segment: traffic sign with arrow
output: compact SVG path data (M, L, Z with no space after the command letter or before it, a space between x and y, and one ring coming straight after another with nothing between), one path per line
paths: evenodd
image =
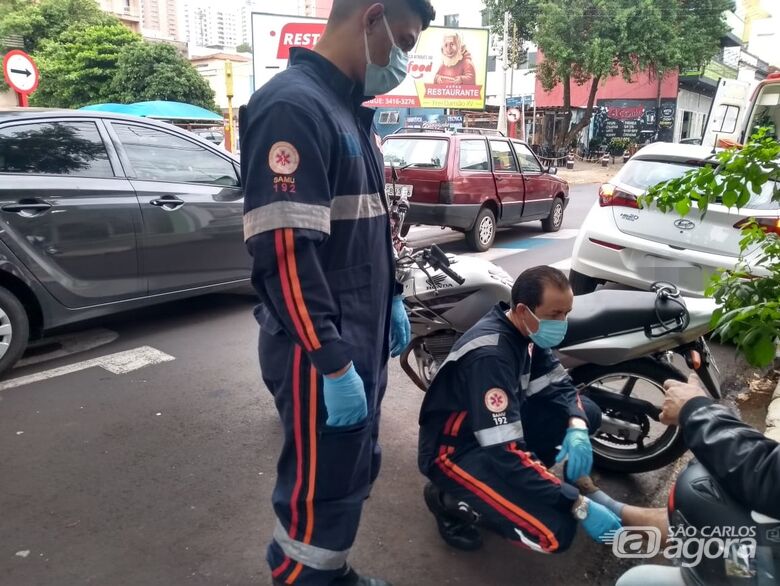
M20 105L27 106L27 97L34 92L37 88L40 76L36 65L32 58L24 52L19 50L12 50L6 54L3 60L3 70L5 80L12 89L17 93Z

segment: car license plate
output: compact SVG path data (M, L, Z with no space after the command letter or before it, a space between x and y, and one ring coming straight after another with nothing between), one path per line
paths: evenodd
M408 200L412 197L413 189L413 185L404 185L398 184L394 185L389 183L385 185L386 195L389 198L405 196Z

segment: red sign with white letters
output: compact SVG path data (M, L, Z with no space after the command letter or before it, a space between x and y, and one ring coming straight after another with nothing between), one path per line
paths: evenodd
M290 49L296 47L301 47L309 49L313 49L324 32L325 27L325 23L310 23L292 22L284 26L281 30L277 54L277 58L287 60L290 55Z

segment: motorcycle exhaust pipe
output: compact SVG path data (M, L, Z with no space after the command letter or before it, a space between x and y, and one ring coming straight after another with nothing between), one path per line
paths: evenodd
M409 359L410 355L423 343L421 339L416 343L409 345L400 357L400 363L403 371L418 388L424 392L427 392L428 386L422 381L414 367L410 364Z

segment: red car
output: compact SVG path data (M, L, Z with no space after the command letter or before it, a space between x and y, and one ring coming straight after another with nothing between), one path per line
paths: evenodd
M407 225L428 225L448 227L464 232L470 249L480 252L488 250L494 242L497 228L541 219L544 231L555 232L561 228L564 213L569 201L569 185L557 176L557 168L545 168L526 143L499 135L435 132L394 133L383 142L387 194L392 194L392 168L398 172L397 189L410 195L410 210L406 217Z

